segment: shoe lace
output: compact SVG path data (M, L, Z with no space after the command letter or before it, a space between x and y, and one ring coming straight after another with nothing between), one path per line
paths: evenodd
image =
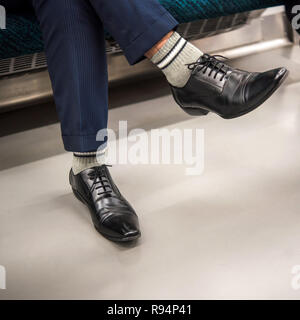
M111 184L106 174L106 167L112 167L109 165L101 165L103 166L95 167L93 171L88 174L90 180L93 181L90 191L92 192L97 189L97 195L102 197L107 196L111 196L111 195L113 191Z
M190 70L192 70L203 71L204 75L208 69L208 68L212 68L211 69L208 75L209 77L212 76L214 71L215 71L214 75L214 79L216 79L217 75L222 72L222 76L220 79L221 82L227 75L230 68L225 64L221 61L216 58L221 58L227 60L229 60L227 58L221 55L213 55L205 54L199 58L196 62L188 64L186 64Z

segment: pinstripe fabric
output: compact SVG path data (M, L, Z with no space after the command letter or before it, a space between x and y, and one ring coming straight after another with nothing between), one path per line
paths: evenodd
M33 4L39 18L44 39L49 71L52 83L57 110L61 121L62 135L66 151L83 152L96 150L101 143L96 141L96 135L99 129L105 129L107 125L108 101L107 69L103 25L88 2L80 0L33 0Z
M160 39L179 24L157 0L116 0L112 1L106 0L89 0L91 4L102 21L106 30L109 32L122 48L127 59L130 64L135 64L144 58L144 53L153 47Z
M134 63L143 58L146 51L177 25L177 21L155 0L147 0L146 4L138 0L114 0L114 2L106 0L85 1L81 0L31 0L39 20L45 44L45 50L57 109L61 123L62 133L65 149L74 152L88 152L97 150L100 145L105 145L106 141L96 141L97 131L107 128L108 104L107 92L108 88L104 32L103 23L120 42L130 63ZM134 20L132 18L135 14L137 15Z

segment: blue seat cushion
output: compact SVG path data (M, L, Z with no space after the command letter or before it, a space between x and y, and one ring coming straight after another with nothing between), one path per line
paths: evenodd
M215 18L236 13L260 9L283 4L284 0L237 0L233 1L223 0L159 0L162 5L180 22L178 23L190 22L201 19ZM33 13L16 14L12 14L8 13L7 18L7 28L4 30L0 30L0 59L15 57L27 54L43 51L43 43L41 33L38 23Z

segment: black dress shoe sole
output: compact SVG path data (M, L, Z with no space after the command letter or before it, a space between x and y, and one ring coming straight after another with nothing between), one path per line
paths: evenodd
M95 228L97 231L99 233L104 237L109 240L115 242L123 242L121 243L127 242L131 242L136 240L141 237L141 233L139 233L133 236L123 237L113 237L109 235L108 235L102 231L100 229L95 223L93 223ZM92 216L93 210L89 203L78 191L73 188L72 189L73 193L78 200L88 207L91 213L91 217Z
M288 76L290 71L286 70L284 74L280 80L274 88L265 96L255 105L250 108L245 110L242 112L237 114L224 116L220 114L216 113L218 115L224 119L232 119L240 117L253 111L263 104L267 99L271 97L276 90L281 86ZM176 98L174 94L173 95L173 96L177 104L181 107L183 111L190 115L195 116L204 116L213 111L209 110L207 110L203 107L204 108L201 108L183 107L180 103Z

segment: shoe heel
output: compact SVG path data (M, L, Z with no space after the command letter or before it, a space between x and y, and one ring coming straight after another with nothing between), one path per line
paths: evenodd
M72 189L73 193L78 200L84 204L87 205L86 201L85 201L81 195L73 188Z
M208 114L210 112L206 110L201 108L191 108L193 107L188 108L184 107L179 100L176 93L175 89L172 87L171 86L171 91L174 99L175 101L180 107L183 111L190 115L195 116L204 116Z
M204 109L198 108L185 108L181 107L183 111L184 111L188 114L192 116L204 116L208 114L210 112Z

